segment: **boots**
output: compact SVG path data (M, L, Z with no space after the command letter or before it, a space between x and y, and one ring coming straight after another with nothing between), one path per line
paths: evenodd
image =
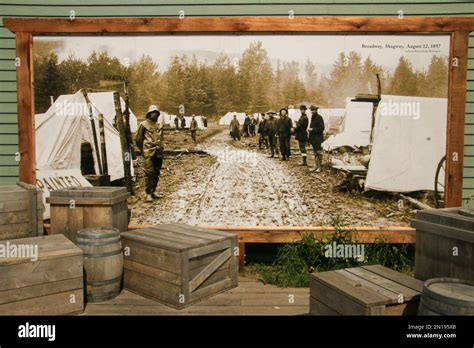
M148 202L153 202L153 198L151 194L146 194L145 197L145 201Z
M299 166L307 166L307 156L303 156L302 159L302 163L299 164Z

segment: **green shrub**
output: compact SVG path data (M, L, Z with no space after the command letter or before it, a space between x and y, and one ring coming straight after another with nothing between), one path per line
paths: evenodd
M339 216L331 218L331 224L336 231L328 238L316 239L312 233L304 234L299 242L286 244L279 249L274 263L270 265L256 264L252 267L263 282L277 285L281 287L309 287L310 273L374 264L379 264L406 273L411 273L414 265L414 246L405 244L388 244L381 242L364 245L364 252L365 260L361 261L355 258L338 258L326 256L326 245L334 243L340 245L353 244L350 238L351 231L343 230L343 223Z

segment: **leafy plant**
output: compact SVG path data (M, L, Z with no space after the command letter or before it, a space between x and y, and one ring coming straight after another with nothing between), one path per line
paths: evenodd
M260 279L266 283L274 284L283 287L309 287L310 273L334 270L372 264L380 264L398 271L408 273L412 272L414 263L414 245L398 244L387 244L380 241L376 243L364 246L364 253L365 259L362 261L354 257L327 257L328 245L344 245L353 244L350 235L352 231L343 228L345 224L339 215L331 217L331 224L335 229L329 238L322 237L318 239L311 233L304 234L299 242L284 245L279 249L274 263L270 265L260 264L253 265L253 269L257 272Z

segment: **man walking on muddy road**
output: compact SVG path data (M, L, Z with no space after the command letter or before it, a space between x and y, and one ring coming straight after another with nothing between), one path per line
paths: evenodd
M282 157L281 160L284 161L288 161L290 154L290 144L292 124L292 120L288 116L288 109L284 108L280 110L280 118L278 122L278 130L277 128L280 144L280 152Z
M324 121L322 117L318 112L318 106L311 105L310 109L312 114L311 121L309 129L309 141L313 148L315 159L315 165L314 172L321 172L322 162L322 149L321 145L324 140L324 136L323 135L325 127L324 125Z
M197 131L198 125L196 119L195 120L195 116L193 113L190 125L190 130L192 139L195 145L197 142Z
M230 134L234 141L235 140L240 140L240 125L237 119L235 113L230 124Z
M262 118L258 124L259 144L259 150L262 150L263 144L267 150L269 146L268 143L268 138L266 132L266 128L267 118L265 114L261 113L260 117Z
M295 132L295 137L298 142L300 153L301 151L302 161L301 166L307 166L307 159L306 144L308 140L308 125L309 121L306 112L307 108L304 104L300 106L301 115L296 123Z
M276 138L277 132L277 120L274 118L275 112L271 110L267 112L268 118L268 119L265 125L265 132L268 138L270 148L271 156L269 157L273 158L275 156L275 152L276 152L278 156L278 149L276 148L277 136Z
M154 198L159 198L159 196L154 193L157 186L163 162L163 155L164 151L163 136L162 132L164 124L164 120L158 109L156 105L151 105L146 115L146 120L141 123L137 131L136 138L136 144L143 156L144 160L145 186L145 200L148 202L152 202Z

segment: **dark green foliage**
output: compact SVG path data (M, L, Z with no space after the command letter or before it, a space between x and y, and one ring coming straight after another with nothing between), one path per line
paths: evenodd
M258 273L260 279L266 283L274 284L283 287L309 287L310 273L327 271L373 264L379 264L409 274L414 268L414 245L403 245L379 243L364 245L365 261L360 261L356 258L338 258L326 256L326 245L334 243L341 245L353 244L350 240L350 231L342 230L343 225L340 217L334 217L331 222L336 231L332 237L323 241L315 238L313 234L306 234L296 243L282 245L278 253L275 262L271 265L258 264L250 266Z

